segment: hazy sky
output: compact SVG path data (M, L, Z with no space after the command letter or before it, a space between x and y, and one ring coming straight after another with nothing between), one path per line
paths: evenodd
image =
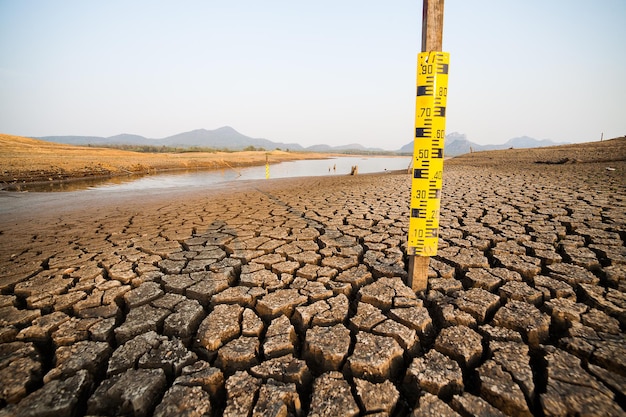
M25 136L72 135L110 136L126 132L156 139L199 128L214 129L228 124L246 135L306 146L323 143L334 145L355 143L395 150L413 140L414 124L416 56L421 48L421 0L325 0L303 1L271 0L138 1L98 0L0 0L0 132ZM451 53L446 131L465 133L469 140L482 144L503 142L517 136L576 142L626 135L626 0L445 0L444 50Z

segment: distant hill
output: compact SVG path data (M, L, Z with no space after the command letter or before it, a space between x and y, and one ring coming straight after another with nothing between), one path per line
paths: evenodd
M549 146L562 145L567 143L559 143L548 140L539 140L526 136L512 138L503 144L495 145L480 145L468 140L465 134L454 132L445 136L445 156L456 156L468 153L474 151L497 150L513 148L520 149L545 147ZM398 152L403 153L413 153L413 142L411 142L401 148Z
M227 126L213 130L199 129L174 135L160 139L149 139L138 135L122 134L110 137L76 136L49 136L36 138L42 140L60 143L78 145L94 145L98 146L115 145L140 145L182 147L203 147L219 149L240 150L252 146L269 150L279 149L301 150L305 149L300 145L295 143L286 144L261 138L252 138L242 134L231 127Z
M285 150L333 153L394 153L380 148L369 148L359 144L353 144L337 146L324 145L315 145L305 148L296 143L281 143L262 138L253 138L242 134L231 127L226 126L214 130L200 129L182 133L160 139L150 139L138 135L124 134L108 137L80 136L49 136L35 138L45 141L76 145L93 145L97 146L118 145L154 146L159 147L163 146L184 148L195 147L234 150L242 150L251 146L268 150L280 149Z
M253 138L242 134L231 127L226 126L214 130L200 129L182 133L160 139L150 139L138 135L124 134L108 137L82 136L49 136L35 138L46 141L74 145L92 145L96 146L119 145L153 146L158 147L164 146L184 148L195 147L210 148L222 150L242 150L249 147L261 148L269 151L277 149L299 151L334 153L358 153L387 154L392 153L413 154L413 141L394 152L384 150L380 148L369 148L359 144L353 144L334 146L323 144L310 146L305 148L296 143L288 143L276 142L263 138ZM454 132L447 135L445 141L445 156L457 156L474 151L493 150L513 148L532 148L559 145L563 143L557 143L547 140L539 140L525 136L514 138L501 145L479 145L468 140L465 134Z
M200 147L211 147L221 149L225 149L240 150L250 146L272 150L277 148L295 150L303 150L302 146L294 143L285 144L261 138L252 138L242 134L231 127L227 126L212 130L200 129L171 136L160 140L161 143L166 146L185 147L197 146Z

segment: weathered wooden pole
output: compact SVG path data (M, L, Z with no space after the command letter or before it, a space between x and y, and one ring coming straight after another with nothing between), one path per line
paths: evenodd
M422 40L422 44L421 48L422 52L438 51L442 50L443 21L444 11L444 0L423 0Z
M444 0L423 0L422 39L421 52L442 51L443 22ZM409 266L407 284L416 292L426 291L427 287L430 257L413 254L409 254Z

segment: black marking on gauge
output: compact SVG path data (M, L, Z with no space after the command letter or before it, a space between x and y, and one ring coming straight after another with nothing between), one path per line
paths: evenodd
M417 96L428 96L433 95L433 86L431 85L425 85L423 86L417 86Z
M429 127L416 127L416 131L415 136L417 138L430 138L432 134L432 129Z
M413 178L416 179L427 179L428 177L428 169L414 169L414 173Z
M418 208L412 208L411 211L411 217L414 218L420 218L422 219L426 217L426 209Z

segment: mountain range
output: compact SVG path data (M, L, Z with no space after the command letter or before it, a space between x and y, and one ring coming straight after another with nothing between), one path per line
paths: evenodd
M559 143L548 140L540 140L525 136L513 138L502 144L492 145L480 145L468 140L465 134L454 132L446 135L445 140L445 156L450 157L477 151L496 150L515 148L521 149L563 145L567 143ZM413 141L402 147L398 152L408 154L413 153Z
M268 150L279 149L297 151L344 153L364 152L369 153L391 153L380 148L369 148L359 144L332 146L323 144L304 147L296 143L281 143L262 138L252 138L240 133L230 126L226 126L213 130L199 129L159 139L150 139L138 135L124 134L108 137L82 136L48 136L35 138L41 140L74 145L89 145L96 146L119 145L167 147L201 147L218 149L241 150L251 147ZM557 143L547 140L538 140L525 136L512 139L501 145L480 145L469 141L465 134L454 132L447 135L445 141L445 156L455 156L475 151L513 148L529 148L558 145ZM393 153L413 154L413 141L409 143Z

